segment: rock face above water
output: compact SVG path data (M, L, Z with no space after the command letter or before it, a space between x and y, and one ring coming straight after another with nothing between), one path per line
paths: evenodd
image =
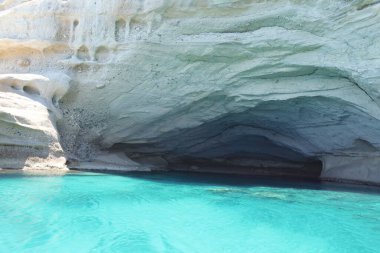
M89 168L137 169L146 168L176 168L198 170L221 168L230 173L243 171L255 174L298 174L370 182L380 182L380 6L376 0L334 1L325 0L317 1L276 0L270 1L221 0L90 0L84 1L62 0L5 0L0 3L0 70L2 74L0 89L1 148L0 167L22 167L26 157L47 157L67 159L70 167ZM26 76L39 75L32 83L48 79L49 72L60 78L34 93L34 88L23 90ZM23 138L16 136L9 124L21 126L21 120L29 122L22 129ZM16 161L13 149L22 150L22 161ZM12 82L7 81L11 76L19 88L12 88ZM28 138L37 139L29 145ZM53 115L62 113L61 120Z
M32 74L0 74L0 127L1 131L0 138L0 165L4 168L44 169L48 168L61 169L65 169L65 159L63 151L59 142L59 138L55 126L55 119L62 116L59 110L56 106L59 99L64 95L68 88L69 77L62 74L54 75L50 78L44 76Z

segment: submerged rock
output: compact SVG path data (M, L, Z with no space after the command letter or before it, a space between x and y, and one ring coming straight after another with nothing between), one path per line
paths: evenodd
M301 1L289 0L267 1L214 0L196 1L147 0L29 1L8 0L0 3L0 73L30 73L42 75L47 72L59 72L71 78L71 88L59 102L64 117L56 123L60 138L56 137L65 152L64 156L79 167L96 163L103 154L120 154L108 164L110 168L130 165L137 169L145 166L158 168L205 169L244 172L255 174L299 175L317 177L346 179L380 183L379 155L380 141L380 5L375 1L362 0L352 1ZM100 167L108 168L107 161L101 158ZM46 140L43 149L49 149ZM31 132L28 136L37 136Z

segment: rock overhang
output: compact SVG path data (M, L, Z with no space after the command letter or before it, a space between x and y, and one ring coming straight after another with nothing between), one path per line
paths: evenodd
M60 101L64 117L57 124L67 156L79 161L91 161L101 154L113 151L126 154L131 158L158 167L173 165L182 161L206 163L213 162L249 166L268 164L273 167L296 166L323 161L322 177L340 177L375 182L379 171L369 168L375 164L379 146L378 136L380 67L379 32L379 7L375 1L275 1L271 3L252 1L131 1L96 1L79 2L26 2L10 1L2 5L4 21L1 35L11 40L3 40L2 45L8 45L13 51L21 47L24 54L6 55L2 64L5 73L39 73L58 70L72 79L72 87ZM345 160L364 164L359 169L360 173L345 172L339 175ZM31 28L43 24L45 29L28 31L26 26L18 25L13 31L6 25L27 20ZM32 9L46 14L22 17L21 13L31 13ZM365 166L367 156L372 162ZM126 163L119 162L120 166L128 167Z

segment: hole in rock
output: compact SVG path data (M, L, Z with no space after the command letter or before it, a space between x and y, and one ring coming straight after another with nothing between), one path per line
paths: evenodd
M75 41L75 32L77 27L79 23L79 21L78 20L74 20L73 22L72 35L72 39L70 40Z
M117 42L122 41L124 40L126 32L126 23L124 19L118 19L115 23L115 39Z
M29 86L24 86L23 89L23 91L31 95L40 95L40 92L35 87Z
M77 51L77 57L82 60L90 60L90 57L88 48L86 46L82 45Z
M101 62L106 62L109 58L109 49L107 47L101 46L97 48L95 54L95 60Z
M55 105L59 104L58 103L58 99L56 95L55 94L52 98L52 103Z
M73 28L74 32L77 26L78 26L79 22L78 20L74 20L73 24Z

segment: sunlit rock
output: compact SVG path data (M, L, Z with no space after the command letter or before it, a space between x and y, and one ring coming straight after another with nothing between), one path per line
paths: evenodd
M295 1L185 0L150 0L26 1L7 0L0 3L0 71L4 73L32 73L59 72L71 78L71 87L59 104L64 116L57 123L61 144L67 159L77 166L90 166L106 153L107 159L101 159L101 167L123 167L127 170L140 168L136 164L153 168L173 168L203 170L260 174L297 175L379 182L380 174L378 159L380 144L380 5L370 0L344 1Z
M56 119L62 117L57 106L58 100L67 92L69 78L60 73L59 75L53 74L51 79L45 76L26 74L0 74L0 167L5 168L42 169L50 168L53 169L65 169L66 158L59 142L59 137L55 125Z

